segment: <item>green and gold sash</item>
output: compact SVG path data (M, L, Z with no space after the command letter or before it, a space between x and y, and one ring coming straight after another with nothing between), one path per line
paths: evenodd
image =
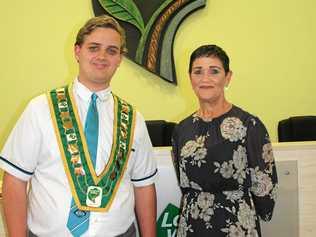
M50 91L47 95L55 131L60 149L65 171L70 185L72 194L76 204L80 210L97 211L107 211L110 207L126 169L132 145L134 131L135 117L135 111L133 107L113 94L114 103L113 143L109 161L99 176L97 176L90 157L78 112L72 92L72 85Z

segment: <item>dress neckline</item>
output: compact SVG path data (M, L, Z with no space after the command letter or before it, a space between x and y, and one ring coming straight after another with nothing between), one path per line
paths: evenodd
M221 118L226 116L232 112L236 107L233 103L231 107L231 108L222 114L218 116L213 118L210 120L205 120L196 113L199 111L195 111L192 115L193 118L203 122L206 123L210 123L217 120L221 119Z

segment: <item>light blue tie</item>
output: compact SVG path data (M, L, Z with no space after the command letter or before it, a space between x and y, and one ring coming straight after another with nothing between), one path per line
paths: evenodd
M84 131L86 139L91 160L95 168L96 161L98 141L98 137L99 123L98 113L96 101L98 97L95 93L92 93L91 99L88 110L86 118L85 127ZM78 209L73 198L71 204L71 209L69 213L68 221L67 222L67 226L70 231L74 237L79 237L87 231L89 227L89 221L90 211L82 211Z

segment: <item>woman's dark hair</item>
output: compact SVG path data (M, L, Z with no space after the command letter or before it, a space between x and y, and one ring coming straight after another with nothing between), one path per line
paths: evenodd
M227 73L230 71L229 64L229 58L225 51L223 49L216 45L203 45L194 50L190 57L189 69L189 73L191 73L192 69L193 62L198 58L203 57L214 57L218 58L222 63L226 74Z

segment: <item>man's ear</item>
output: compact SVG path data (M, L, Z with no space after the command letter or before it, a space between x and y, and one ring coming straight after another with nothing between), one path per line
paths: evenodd
M74 48L74 54L77 62L79 62L79 56L81 48L79 45L75 45Z
M118 68L119 67L123 59L124 53L123 55L121 52L120 57L118 64Z

